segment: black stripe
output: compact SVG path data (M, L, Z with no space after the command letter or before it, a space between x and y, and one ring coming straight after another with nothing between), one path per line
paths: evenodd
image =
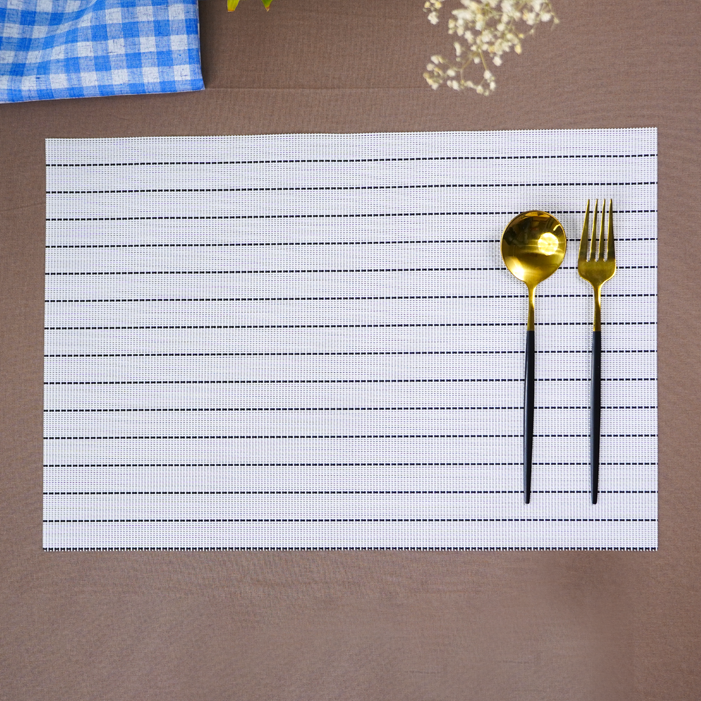
M517 490L339 490L312 490L286 491L282 490L268 491L92 491L58 492L44 491L43 496L96 496L127 495L160 495L165 496L198 495L214 496L221 495L386 495L427 495L434 494L439 495L462 494L522 494L522 489ZM658 494L657 490L599 490L599 494ZM532 493L547 494L590 494L589 490L532 490Z
M186 275L209 274L309 274L332 273L385 273L408 272L466 272L489 271L503 271L504 267L498 266L489 267L448 267L426 268L389 268L367 269L299 269L277 270L222 270L188 271L95 271L69 272L45 272L46 276L81 276L104 275ZM636 265L626 266L620 265L617 269L656 269L658 265ZM575 270L577 266L561 266L561 270Z
M428 328L465 327L520 327L525 326L525 322L473 322L471 323L411 323L377 324L304 324L258 325L168 325L146 326L112 326L74 327L45 327L44 331L109 330L161 330L166 329L177 330L246 329L285 329L350 328ZM605 326L629 326L656 325L657 321L637 321L615 322L608 321ZM554 326L591 326L591 322L539 322L539 327Z
M300 301L374 301L383 300L390 301L413 300L485 299L523 299L528 295L522 294L493 294L491 295L414 295L392 296L360 296L318 297L255 297L233 298L162 298L106 299L46 299L45 303L100 303L183 302L259 302ZM657 297L657 293L631 293L607 294L603 293L602 297L611 298L622 298ZM540 294L538 299L549 298L591 298L592 294Z
M85 244L47 245L46 249L82 249L143 248L198 248L243 247L310 246L321 246L376 245L462 244L498 243L499 239L450 239L448 240L414 240L366 241L310 241L241 242L203 243L169 243L141 244ZM617 238L616 241L632 241L657 240L653 238L646 239L640 238L623 239Z
M169 385L190 384L354 384L377 383L454 383L477 382L522 382L523 378L438 378L436 379L320 379L298 380L164 380L142 381L46 381L43 385L156 385L165 384ZM536 382L589 382L591 378L536 378ZM602 378L602 381L622 382L657 381L657 378L617 378Z
M389 434L367 435L363 434L319 435L180 435L146 436L135 435L123 436L44 436L44 440L203 440L218 440L239 439L243 440L274 439L298 439L302 440L315 439L405 439L424 438L429 439L480 438L522 438L522 434ZM658 434L601 434L601 437L612 438L656 438ZM589 438L589 433L583 434L533 434L539 438Z
M212 215L190 216L143 216L121 217L63 217L46 218L46 222L77 221L142 221L165 220L185 220L189 221L202 220L270 220L293 219L337 219L360 218L386 218L436 216L515 216L521 212L513 211L455 211L453 212L407 212L385 213L354 213L332 214L274 214L262 215ZM658 213L653 209L643 209L639 210L616 210L616 214L633 213ZM551 214L583 214L585 210L553 210Z
M522 405L516 406L457 406L453 407L433 406L411 407L250 407L198 408L104 408L44 409L44 413L108 413L131 412L272 412L337 411L462 411L485 410L522 410ZM544 406L534 407L538 410L587 410L591 407L587 406ZM632 410L657 409L657 405L647 406L605 406L601 409L612 410Z
M657 158L657 153L643 153L641 154L587 154L565 155L528 155L506 156L448 156L414 157L374 158L321 159L280 159L233 161L174 161L103 163L47 163L46 167L91 167L144 166L161 165L165 166L176 165L239 165L262 164L307 163L351 163L448 161L469 161L522 160L559 160L605 158Z
M98 468L171 467L175 468L190 467L204 468L213 467L249 467L253 468L266 467L412 467L416 466L439 467L457 467L476 466L505 467L523 464L520 462L378 462L340 463L333 463L149 463L65 464L44 464L43 468ZM601 462L600 465L617 466L656 466L658 462ZM548 461L532 463L541 466L576 466L589 465L589 462L555 462Z
M490 355L523 354L524 350L503 351L359 351L337 352L324 351L316 352L256 352L186 353L130 353L98 354L45 354L44 358L92 358L99 357L103 358L120 357L244 357L299 356L390 356L413 355ZM539 350L537 354L589 354L591 350ZM602 350L602 353L622 354L643 353L657 353L657 349L640 350L634 349L614 350Z
M657 181L637 181L635 182L592 182L528 183L470 183L436 184L390 185L358 186L320 186L298 187L252 187L230 188L184 188L150 189L87 190L70 190L46 191L46 195L97 194L131 194L154 193L193 193L232 192L276 192L291 191L295 192L308 191L350 191L420 189L481 188L522 187L566 187L589 186L631 186L658 185Z
M480 244L486 243L493 244L499 243L499 239L456 239L452 240L365 241L322 241L300 242L294 241L272 242L236 242L214 243L175 243L135 244L85 244L47 245L46 249L120 249L143 248L215 248L238 247L315 246L384 245L413 245L436 244L467 244L471 243ZM656 237L637 237L621 238L617 237L615 242L630 242L657 241ZM575 243L580 239L570 239L570 243Z
M242 407L220 408L127 408L105 409L98 408L82 409L45 409L44 413L103 413L126 412L246 412L325 411L419 411L434 410L438 411L477 410L513 410L523 408L519 406L485 406L481 407ZM544 409L553 407L539 407ZM575 407L579 408L589 408L587 407Z

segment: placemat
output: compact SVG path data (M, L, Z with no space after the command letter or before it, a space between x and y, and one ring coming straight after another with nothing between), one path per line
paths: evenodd
M657 543L656 199L656 129L288 135L47 141L47 221L45 371L44 549L655 549ZM570 242L562 268L538 287L536 314L536 425L532 503L523 504L521 451L526 288L506 271L500 257L500 234L513 215L532 209L546 210L562 221ZM604 287L601 497L595 506L589 500L588 416L592 288L577 275L576 258L586 200L599 197L614 199L618 274Z

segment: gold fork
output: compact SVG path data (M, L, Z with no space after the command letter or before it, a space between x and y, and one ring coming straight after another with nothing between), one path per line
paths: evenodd
M604 283L613 277L616 271L614 240L612 199L609 201L608 234L604 237L604 223L606 211L606 200L602 203L601 222L597 247L598 198L595 205L591 240L589 240L589 217L590 201L587 202L579 253L578 266L579 275L593 286L594 294L594 313L592 343L590 427L591 500L596 505L598 498L600 441L601 396L601 289Z

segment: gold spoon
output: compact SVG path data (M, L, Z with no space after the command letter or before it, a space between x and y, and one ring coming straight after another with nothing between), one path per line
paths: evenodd
M537 285L555 272L561 264L565 255L567 242L564 229L558 220L548 213L540 211L530 211L518 215L509 223L503 233L501 241L501 255L508 270L518 279L526 283L529 298L526 343L524 407L524 503L530 503L531 487L534 404L535 338L535 292Z

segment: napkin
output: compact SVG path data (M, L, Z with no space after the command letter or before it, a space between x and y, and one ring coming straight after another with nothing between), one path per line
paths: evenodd
M31 100L200 90L204 88L200 65L197 1L190 0L11 0L0 7L0 102L17 102Z
M288 135L47 141L47 215L45 384L44 548L49 549L653 549L657 547L656 130L650 129ZM515 214L535 208L559 218L570 240L563 266L539 287L536 305L536 412L532 502L524 505L522 491L522 431L526 288L505 269L500 257L500 234ZM604 287L601 478L599 504L590 504L588 442L592 291L575 270L584 210L588 198L614 199L618 274Z

